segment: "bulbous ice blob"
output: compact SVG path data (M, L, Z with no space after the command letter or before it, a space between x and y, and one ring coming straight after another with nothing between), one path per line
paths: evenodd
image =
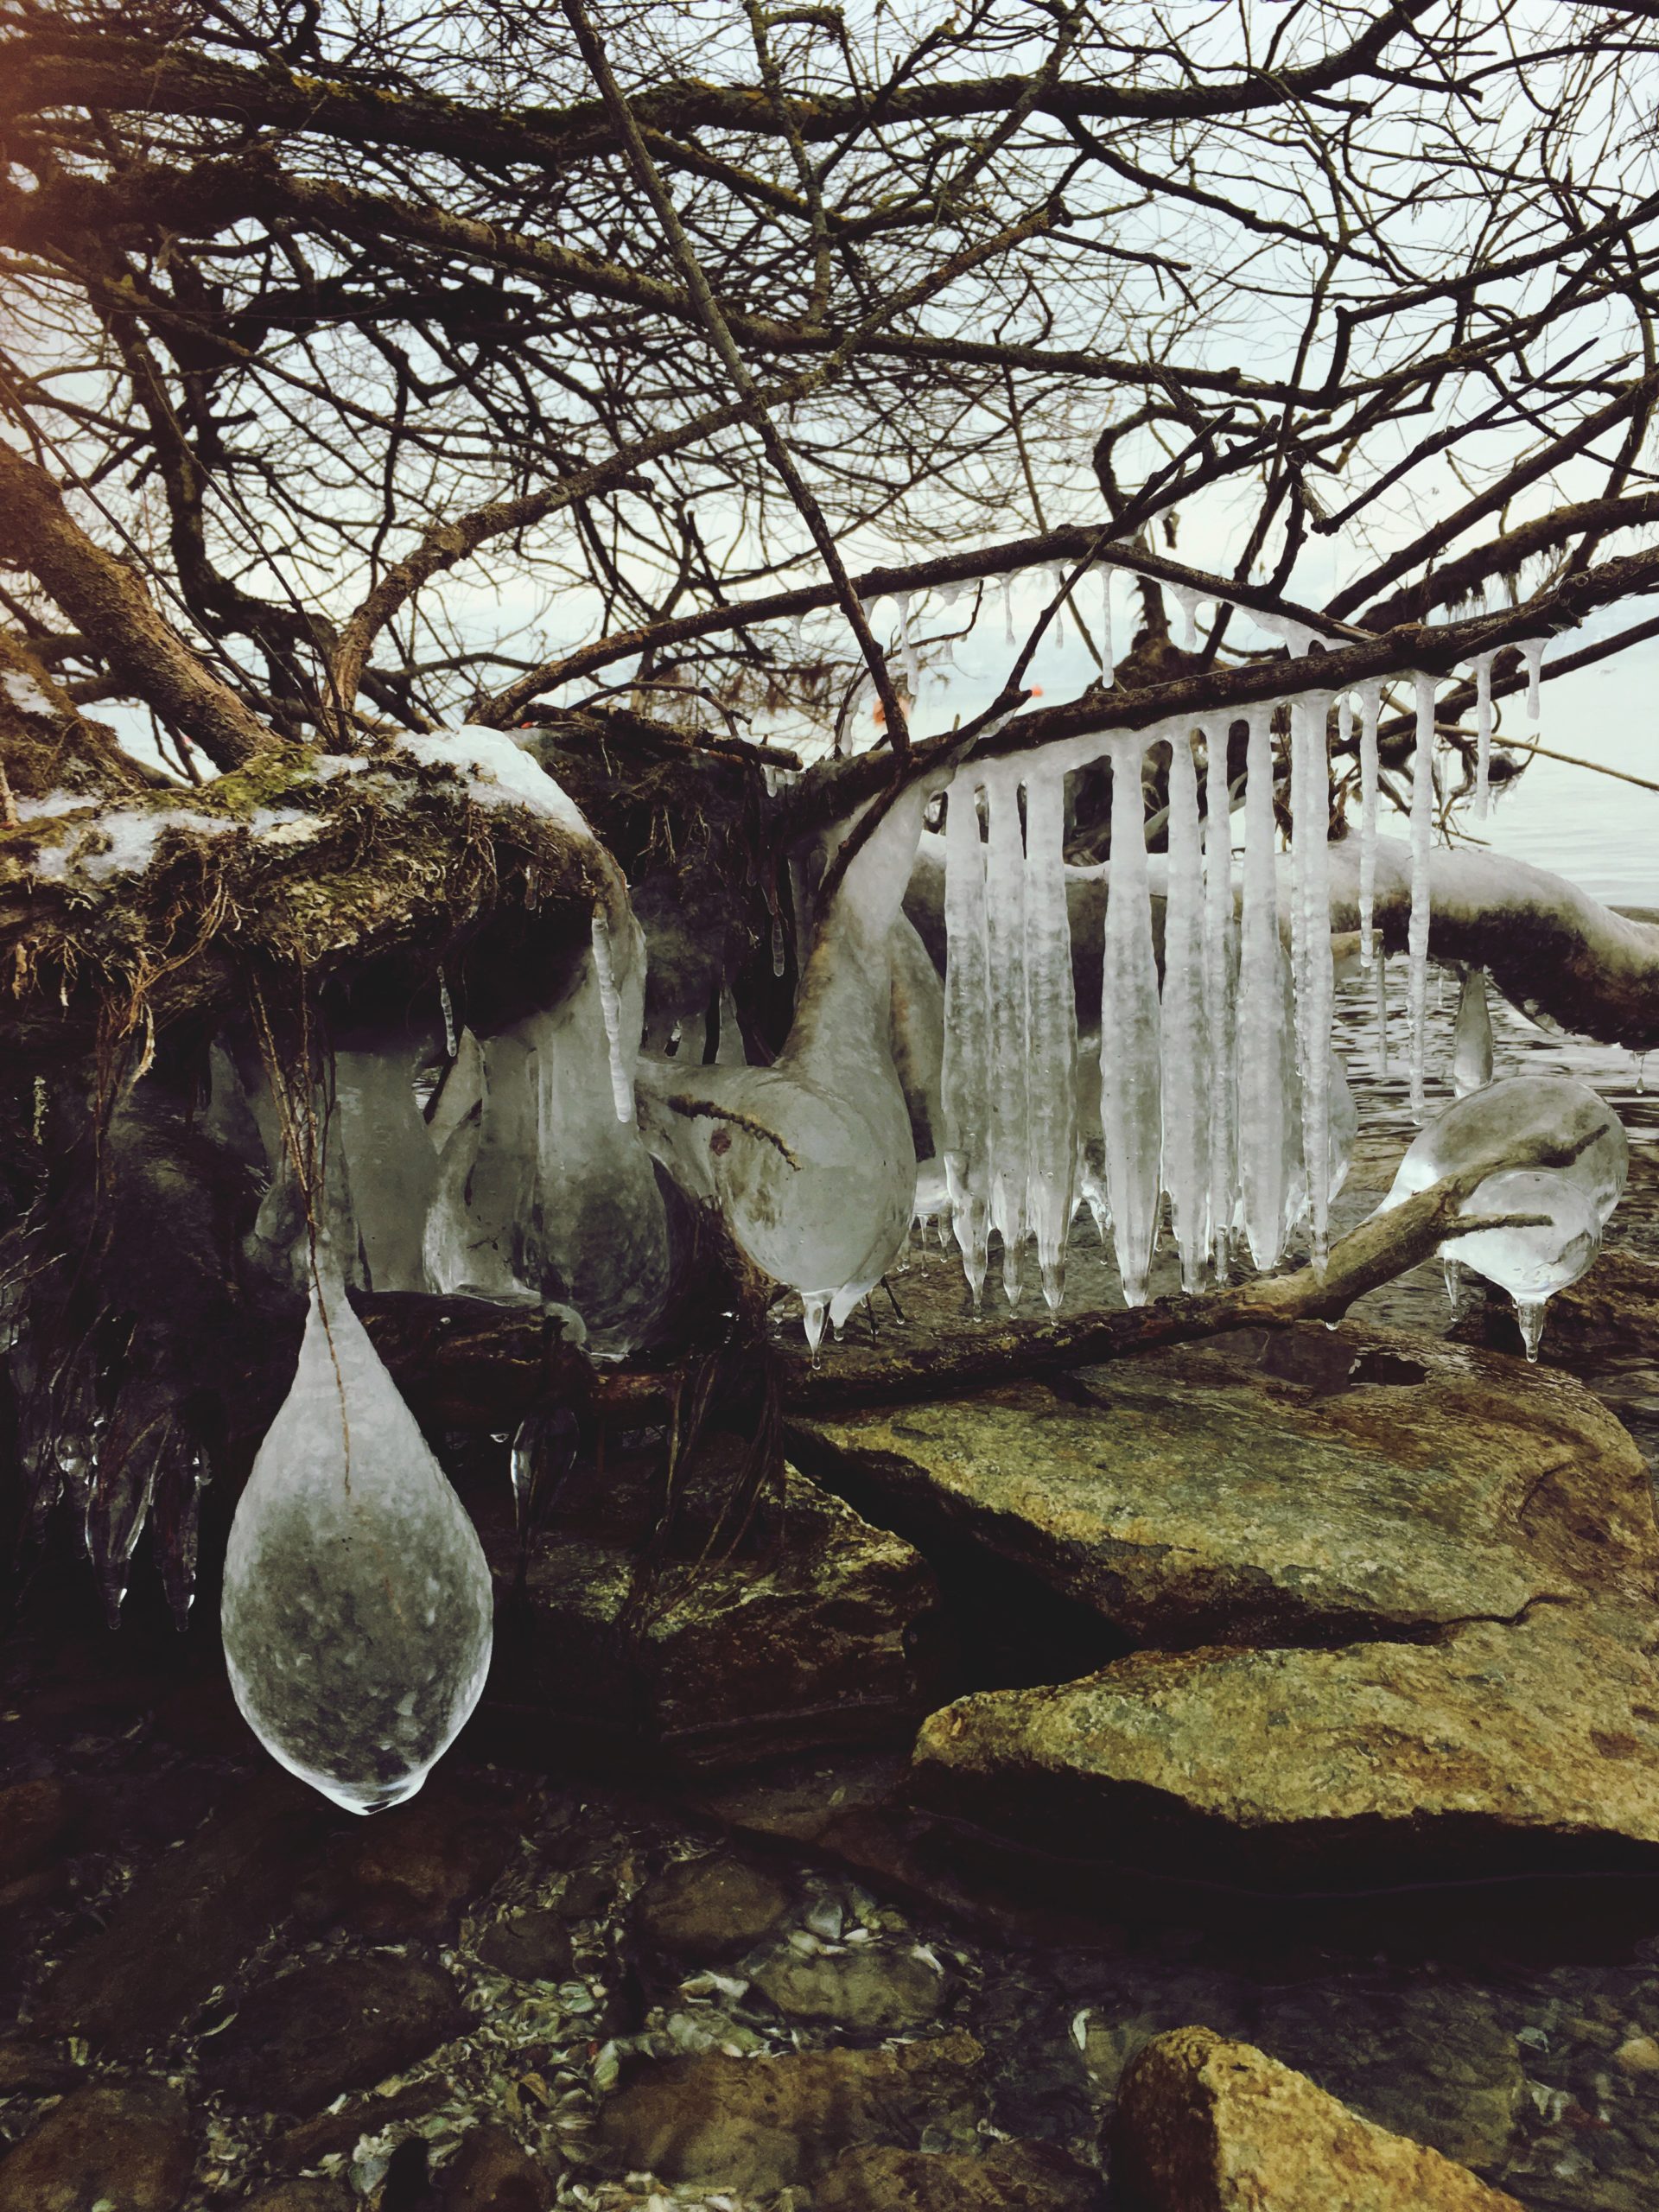
M1466 1213L1543 1217L1535 1224L1476 1231L1451 1241L1445 1249L1462 1269L1473 1270L1508 1292L1514 1300L1528 1359L1536 1361L1547 1298L1580 1279L1600 1249L1601 1226L1589 1190L1568 1171L1506 1171L1488 1178L1478 1185L1464 1210Z
M491 1573L473 1525L338 1285L314 1292L294 1382L261 1446L233 1520L226 1560L221 1623L230 1683L242 1713L276 1761L340 1805L364 1814L410 1797L471 1713L483 1689L493 1642Z
M1419 1134L1403 1157L1380 1211L1389 1210L1442 1178L1541 1135L1567 1145L1587 1138L1586 1147L1564 1173L1571 1175L1590 1198L1599 1225L1605 1224L1622 1193L1628 1170L1628 1147L1622 1124L1611 1107L1594 1090L1568 1077L1528 1075L1504 1078L1461 1097Z

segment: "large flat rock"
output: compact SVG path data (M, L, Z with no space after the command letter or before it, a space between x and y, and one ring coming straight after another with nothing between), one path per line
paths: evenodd
M930 1567L911 1546L786 1468L782 1494L723 1529L720 1518L740 1474L728 1439L715 1439L682 1496L664 1541L652 1534L661 1500L647 1464L614 1459L561 1506L531 1545L522 1584L518 1581L518 1538L499 1503L478 1518L498 1587L496 1659L490 1690L496 1728L507 1730L513 1757L567 1758L574 1744L603 1758L649 1756L686 1771L712 1771L824 1745L905 1740L938 1694L938 1594Z
M1037 1852L1268 1890L1340 1882L1368 1885L1591 1866L1659 1872L1659 1675L1642 1647L1651 1622L1605 1607L1542 1604L1517 1624L1472 1623L1433 1643L1366 1642L1338 1649L1227 1649L1135 1654L1077 1682L969 1696L932 1715L917 1739L914 1782L923 1804Z
M1316 1324L1287 1332L1244 1332L957 1401L867 1410L797 1426L793 1448L809 1471L924 1548L967 1548L1087 1610L1128 1644L1175 1649L1205 1644L1339 1643L1362 1637L1423 1637L1462 1621L1515 1619L1537 1604L1611 1591L1645 1602L1659 1577L1659 1538L1644 1462L1624 1431L1597 1400L1573 1381L1484 1351L1350 1324L1331 1332Z

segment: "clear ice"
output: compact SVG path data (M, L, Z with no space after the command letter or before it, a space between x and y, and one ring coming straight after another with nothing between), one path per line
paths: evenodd
M1408 943L1408 1081L1411 1111L1420 1122L1424 1112L1428 960L1431 919L1430 866L1433 815L1434 697L1435 678L1421 671L1415 677L1416 716L1410 821L1411 875Z
M1459 1267L1480 1274L1513 1298L1528 1360L1537 1360L1548 1297L1577 1281L1592 1262L1600 1246L1602 1224L1589 1189L1569 1171L1530 1170L1497 1173L1480 1183L1461 1211L1468 1215L1538 1217L1533 1226L1511 1225L1471 1232L1448 1243Z
M1149 738L1138 734L1111 739L1111 861L1103 947L1101 1033L1102 1118L1112 1233L1122 1294L1129 1306L1143 1304L1159 1222L1161 1147L1160 1017L1146 849L1141 764Z
M1284 1077L1287 1065L1294 1077L1294 1036L1286 1037L1287 970L1281 939L1276 880L1270 705L1250 709L1245 808L1245 842L1236 1026L1237 1152L1240 1218L1257 1268L1272 1267L1282 1255L1287 1232L1288 1130L1295 1105Z
M1232 876L1230 803L1226 722L1211 725L1206 743L1205 877L1205 1000L1209 1045L1210 1223L1213 1264L1224 1281L1230 1264L1229 1243L1235 1211L1235 1152L1236 1110L1234 1032L1236 950Z
M1027 1101L1029 1152L1027 1211L1036 1238L1044 1296L1051 1312L1058 1312L1063 1299L1067 1240L1077 1203L1078 1159L1076 1096L1077 1020L1064 854L1065 783L1058 766L1033 769L1027 780L1025 915L1026 935Z
M1190 735L1179 728L1170 734L1169 802L1161 1015L1162 1179L1168 1195L1184 1290L1194 1293L1204 1286L1212 1245L1210 1204L1211 1096L1210 1045L1205 1006L1205 906L1196 772Z
M1463 971L1454 1024L1452 1075L1453 1094L1460 1098L1491 1084L1493 1077L1494 1044L1484 969L1472 965Z
M980 830L977 788L964 772L957 774L947 801L944 905L947 944L942 1090L944 1126L944 1158L955 1233L975 1311L980 1305L987 1263L989 1218L989 1074L991 1057L984 846Z
M1569 1076L1523 1075L1500 1079L1458 1100L1418 1135L1404 1154L1380 1211L1395 1206L1440 1179L1491 1160L1500 1162L1531 1140L1544 1139L1583 1147L1568 1168L1550 1171L1570 1175L1587 1195L1599 1224L1606 1223L1623 1192L1628 1172L1628 1142L1617 1114L1596 1091Z
M1374 956L1374 897L1376 854L1378 797L1378 757L1377 737L1382 690L1376 683L1366 683L1357 689L1361 709L1361 810L1358 911L1361 966L1370 968Z
M1001 1238L1003 1284L1008 1305L1016 1307L1020 1300L1027 1219L1028 1116L1024 855L1019 805L1020 772L1017 761L988 763L983 772L987 806L986 923L992 1052L989 1077L989 1192L991 1224Z
M335 1280L313 1294L294 1382L261 1446L231 1527L220 1619L231 1688L245 1718L275 1759L336 1803L364 1814L411 1796L462 1726L482 1693L493 1643L491 1573L470 1521Z

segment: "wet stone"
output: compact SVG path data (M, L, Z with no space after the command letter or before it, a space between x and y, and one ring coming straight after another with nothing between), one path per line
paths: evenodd
M541 1910L519 1912L493 1924L480 1939L475 1947L480 1960L498 1971L520 1980L556 1981L568 1978L572 1969L572 1939L568 1922L555 1910Z
M469 2132L442 2173L439 2200L445 2212L546 2212L555 2198L553 2177L502 2126L488 2122Z
M286 1920L318 1924L333 1909L333 1892L319 1873L342 1817L305 1787L283 1775L265 1774L232 1796L187 1843L143 1869L105 1929L74 1947L46 1984L34 2025L43 2034L79 2033L100 2049L134 2055L180 2032L216 1987L232 1980L245 1958Z
M79 1809L77 1794L62 1782L45 1778L16 1783L0 1790L0 1890L35 1872L59 1855L69 1841Z
M872 2141L915 2147L924 2127L973 2105L982 2049L969 2035L959 2033L874 2051L796 2052L779 2058L741 2060L715 2055L652 2065L626 2083L601 2108L600 2144L620 2171L759 2196L808 2182L849 2147Z
M1436 2152L1376 2127L1316 2088L1311 2081L1248 2045L1189 2027L1160 2037L1141 2054L1126 2075L1111 2134L1113 2186L1140 2212L1520 2212L1516 2202Z
M340 1869L346 1892L341 1908L353 1928L384 1940L418 1936L440 1938L454 1936L466 1906L493 1885L518 1843L518 1826L505 1807L481 1805L457 1792L429 1786L411 1801L382 1814L349 1833Z
M888 2035L912 2031L938 2017L944 1991L944 1977L937 1968L912 1955L862 1946L840 1954L804 1953L791 1947L768 1960L753 1972L753 1985L788 2018L840 2027L855 2033Z
M258 2109L306 2113L346 2091L368 2086L422 2058L462 2031L466 2024L454 1986L444 1974L413 1960L371 1956L304 1966L251 1992L228 2027L203 2048L202 2075L209 2084Z
M819 2183L813 2194L813 2212L1096 2212L1103 2202L1100 2177L1048 2143L1006 2142L995 2144L982 2157L912 2152L885 2145L848 2152Z
M387 2095L350 2103L341 2112L325 2112L279 2134L270 2147L273 2163L292 2170L314 2167L330 2156L349 2154L360 2137L377 2135L393 2124L418 2121L447 2101L451 2093L449 2084L442 2077L421 2081Z
M41 2095L60 2093L73 2086L81 2078L82 2069L67 2056L51 2048L23 2039L0 2042L0 2098L22 2094Z
M681 1958L700 1961L736 1956L747 1951L771 1932L789 1910L790 1899L783 1887L767 1875L730 1856L713 1855L674 1862L651 1879L635 1901L635 1927L642 1940L651 1947Z
M580 1921L591 1919L607 1913L613 1902L615 1885L608 1877L591 1868L580 1866L568 1874L550 1909L567 1920Z
M183 2201L194 2162L191 2131L181 2100L158 2084L137 2086L95 2085L79 2089L54 2107L24 2140L0 2163L0 2212L88 2212L102 2203L112 2212L175 2212Z
M1272 2056L1306 2074L1323 2089L1378 2125L1426 2144L1463 2164L1484 2170L1499 2166L1508 2150L1527 2094L1520 2049L1484 1993L1452 1981L1370 1989L1351 1981L1281 1990L1267 1999L1255 2038Z
M345 2180L329 2177L296 2177L276 2183L250 2199L242 2212L346 2212L353 2201L353 2193Z

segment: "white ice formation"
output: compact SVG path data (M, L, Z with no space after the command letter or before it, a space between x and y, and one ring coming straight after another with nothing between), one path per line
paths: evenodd
M491 1573L472 1524L335 1280L314 1294L294 1382L260 1448L232 1523L220 1615L230 1683L243 1715L278 1762L342 1807L370 1813L411 1796L462 1726L483 1690L493 1643Z
M1459 1272L1470 1268L1511 1292L1529 1357L1535 1357L1547 1298L1579 1278L1595 1256L1602 1230L1623 1192L1628 1172L1628 1143L1618 1117L1599 1093L1569 1077L1525 1074L1488 1084L1460 1098L1420 1133L1403 1158L1379 1211L1394 1208L1443 1178L1509 1157L1518 1161L1513 1169L1495 1166L1460 1209L1465 1215L1545 1214L1548 1221L1536 1226L1484 1230L1448 1239L1442 1249L1455 1306ZM1550 1167L1521 1166L1524 1148L1541 1140L1576 1153L1568 1164Z

